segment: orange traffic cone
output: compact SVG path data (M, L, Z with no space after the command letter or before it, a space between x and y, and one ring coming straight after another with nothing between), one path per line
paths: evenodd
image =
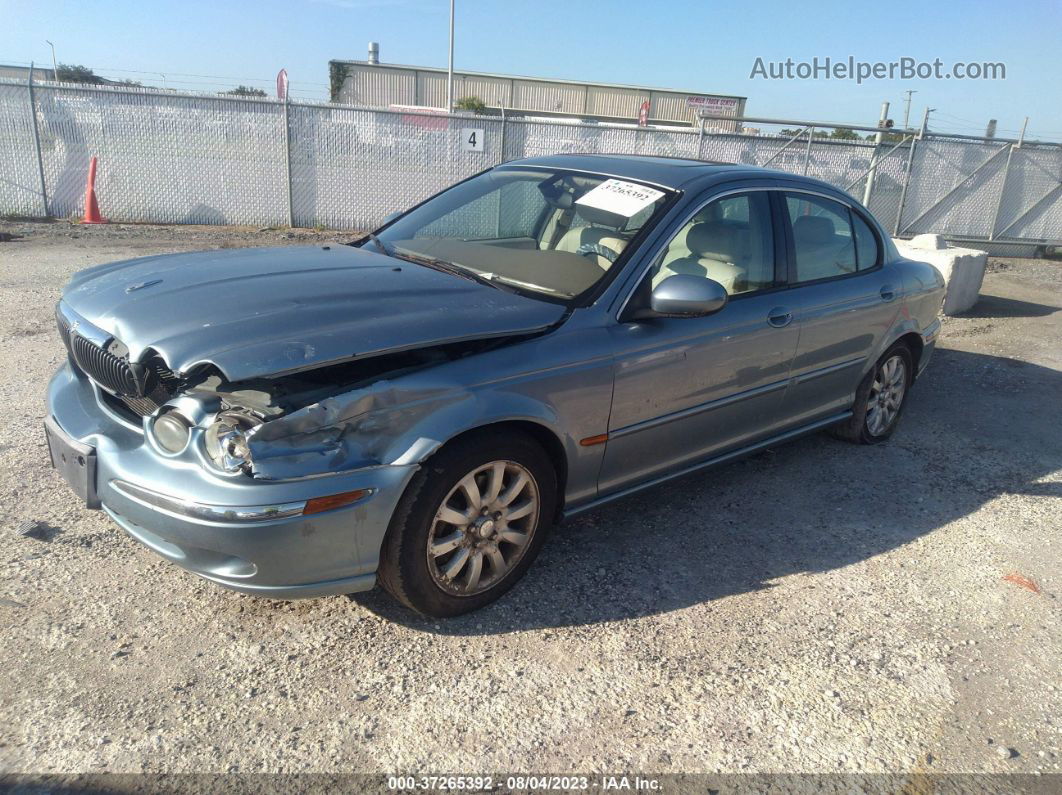
M101 217L94 188L97 164L97 159L94 155L90 161L86 187L85 202L85 212L84 217L81 223L86 224L98 224L109 223Z

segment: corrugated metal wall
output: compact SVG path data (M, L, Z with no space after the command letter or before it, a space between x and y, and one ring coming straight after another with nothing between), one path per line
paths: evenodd
M370 107L386 107L393 104L406 105L418 104L416 85L416 73L412 71L367 69L353 71L349 73L344 84L344 89L350 97L349 104Z
M734 105L737 109L734 115L740 115L744 107L744 98L611 86L454 72L454 99L472 96L481 98L488 106L530 112L542 112L636 120L643 101L650 100L650 117L655 120L694 124L698 117L698 108L687 103L690 96L706 97ZM368 107L388 107L392 105L416 105L437 108L446 107L446 73L438 71L395 66L345 63L348 73L339 95L340 102Z
M635 89L619 89L595 86L587 86L587 102L586 114L591 115L618 117L637 119L642 103L650 98L649 92Z

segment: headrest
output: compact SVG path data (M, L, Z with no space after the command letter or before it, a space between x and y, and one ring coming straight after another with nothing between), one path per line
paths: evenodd
M712 221L694 224L687 233L686 245L695 256L727 262L734 262L740 259L742 253L736 230L723 222Z
M563 210L567 210L571 208L574 200L574 192L566 183L563 179L554 181L548 180L539 183L538 188L546 202L551 206L557 209Z
M611 229L618 230L625 226L628 220L625 216L595 207L584 204L576 203L575 207L579 215L590 224L597 226L603 226Z
M793 228L795 237L798 242L815 245L819 245L831 242L835 235L835 229L833 221L829 217L808 215L799 217L795 222Z

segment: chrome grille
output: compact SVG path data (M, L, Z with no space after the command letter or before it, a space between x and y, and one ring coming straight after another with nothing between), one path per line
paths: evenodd
M61 311L57 303L55 312L58 330L63 343L67 350L70 351L70 323Z
M128 360L117 356L103 349L74 331L70 336L70 350L76 363L82 371L105 389L119 395L137 396L141 394L141 388Z

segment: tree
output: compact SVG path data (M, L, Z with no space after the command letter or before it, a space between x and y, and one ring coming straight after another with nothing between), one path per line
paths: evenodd
M264 97L267 96L264 90L257 88L248 87L241 84L236 88L222 93L229 95L242 96Z
M883 132L882 137L882 143L899 143L905 137L903 133L887 132ZM871 141L876 141L877 133L870 133L865 136L866 140Z
M839 127L834 129L830 135L830 138L844 140L859 140L859 135L849 128Z
M780 135L789 138L793 138L798 136L805 137L807 133L806 128L798 129L793 129L785 128L780 131ZM820 129L815 129L813 133L813 137L818 138L822 138L829 137L829 134Z
M483 100L476 96L467 96L459 99L454 102L454 109L461 110L470 111L477 114L482 114L486 112L487 106Z
M56 70L56 79L60 82L91 84L104 84L104 79L95 74L92 69L81 65L59 64Z

